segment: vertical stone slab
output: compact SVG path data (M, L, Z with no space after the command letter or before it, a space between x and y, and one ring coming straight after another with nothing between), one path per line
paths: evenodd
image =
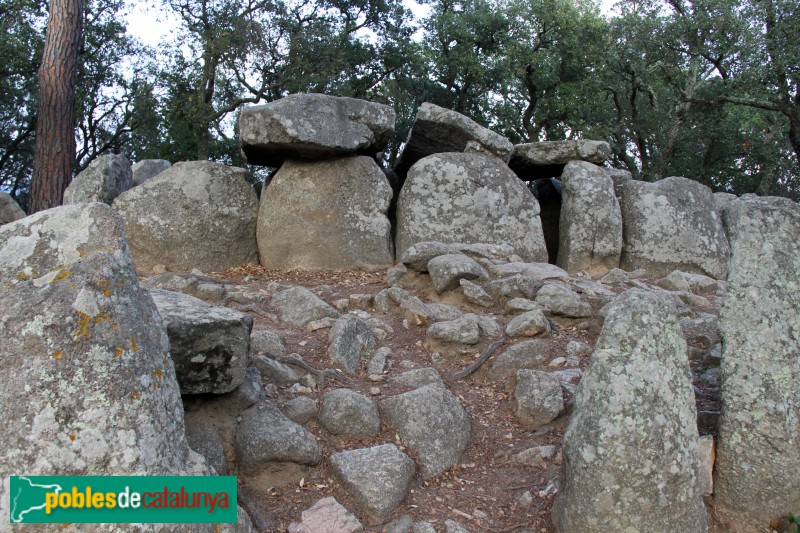
M258 217L257 238L262 265L269 268L340 269L374 268L391 265L394 255L390 222L386 215L392 196L391 188L385 176L373 159L365 156L355 156L316 162L286 161L262 194Z
M749 198L731 204L726 211L732 246L728 290L720 321L724 350L722 361L722 411L720 421L715 483L715 510L745 531L755 531L767 527L771 519L800 510L800 329L800 206L784 198Z
M552 513L557 532L569 533L584 531L645 532L679 531L683 533L707 531L705 508L702 499L702 485L699 478L699 445L694 398L686 346L677 317L655 293L634 289L620 295L609 310L589 366L581 381L576 394L574 414L565 434L560 488Z
M560 218L559 247L557 265L570 273L586 271L593 277L600 277L612 269L618 267L622 246L622 218L620 208L614 190L614 182L604 169L587 162L573 161L567 164L561 177L563 197Z

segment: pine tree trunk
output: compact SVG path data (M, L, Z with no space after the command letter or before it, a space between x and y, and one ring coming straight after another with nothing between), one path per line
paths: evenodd
M75 155L75 127L76 115L75 108L77 68L83 18L83 0L51 0L50 11L42 60L39 72L40 94L29 214L62 204L63 193L71 179Z

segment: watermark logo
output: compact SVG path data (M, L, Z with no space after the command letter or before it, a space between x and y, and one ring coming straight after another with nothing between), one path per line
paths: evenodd
M10 476L10 523L235 523L237 519L237 496L236 477L230 476Z

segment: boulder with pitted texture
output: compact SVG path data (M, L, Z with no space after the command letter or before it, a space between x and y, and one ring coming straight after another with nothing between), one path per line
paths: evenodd
M714 486L714 510L744 531L755 531L793 509L800 509L800 480L796 474L800 454L800 413L797 402L800 397L800 335L800 291L800 245L796 237L800 232L800 205L785 198L748 198L734 203L727 210L732 247L728 290L719 325L724 347L721 363L722 379L721 397L722 403Z
M336 269L376 268L390 265L394 257L391 227L387 214L392 195L388 180L372 158L361 156L356 156L317 162L286 161L262 193L258 217L257 239L262 264L269 268Z
M511 246L525 260L546 262L547 256L539 215L539 206L534 196L500 159L488 155L476 153L443 153L429 156L419 161L411 168L398 200L396 245L399 258L414 244L426 241L436 241L444 243L491 243Z
M651 276L664 276L677 269L688 272L708 275L717 279L724 279L727 274L727 266L730 250L720 217L716 210L711 190L701 183L682 177L669 177L654 183L633 180L625 182L621 188L620 203L624 229L620 268L626 271L632 271L642 268Z
M164 324L148 292L141 288L126 244L122 221L110 207L101 203L61 206L0 227L0 359L0 404L9 423L0 437L0 521L9 524L9 475L207 475L211 472L202 457L190 451L185 438L182 404ZM40 524L18 527L19 531L50 531L55 529ZM96 531L92 527L58 526L57 531Z
M254 190L245 180L245 173L243 169L206 161L195 161L176 164L138 186L118 196L113 205L122 216L132 255L138 270L148 272L159 264L174 272L189 272L196 269L206 272L222 271L245 264L259 262L256 240L256 221L258 209L258 199Z
M125 156L114 154L100 156L74 178L64 192L63 199L64 205L81 203L102 202L110 205L119 195L132 187L133 183L131 164Z
M611 305L589 366L582 378L576 394L574 412L564 436L562 469L559 488L552 514L557 531L666 531L707 532L706 513L702 497L703 488L699 475L699 448L694 395L686 345L676 315L658 294L632 288L619 296Z

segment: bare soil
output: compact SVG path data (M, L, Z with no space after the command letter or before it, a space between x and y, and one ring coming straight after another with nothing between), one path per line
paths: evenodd
M560 447L569 412L550 424L535 431L526 430L518 424L513 413L513 392L507 389L508 384L485 380L485 370L504 347L499 348L481 370L462 380L452 381L451 376L471 363L493 339L487 339L477 346L474 356L433 358L425 343L425 327L411 324L397 311L383 315L372 308L371 313L390 325L394 331L377 344L391 348L392 365L382 382L370 382L364 363L359 375L346 377L343 382L328 379L306 396L319 400L327 391L342 387L351 388L378 401L409 389L390 382L391 378L411 368L435 367L471 418L472 437L459 465L428 481L415 476L409 493L402 505L382 524L370 523L360 516L368 531L379 532L385 523L404 515L433 523L438 531L444 531L444 520L455 519L473 532L552 532L550 512L556 490L561 457L559 452L553 459L534 465L525 465L507 461L508 452L543 445ZM284 532L291 522L300 520L301 513L323 497L332 496L349 509L354 510L354 504L332 478L327 462L324 458L319 466L277 471L256 481L240 479L240 489L269 523L269 531ZM300 271L278 271L249 266L213 275L258 292L272 282L308 287L329 303L359 293L375 294L386 287L386 272ZM269 329L279 334L289 353L298 353L308 363L318 368L331 368L327 355L328 329L310 332L272 318L267 311L264 315L254 314L254 330ZM370 441L338 442L313 421L306 426L319 442L325 457L342 450L394 442L407 453L394 429L384 419L380 434ZM558 329L547 339L553 346L555 356L566 355L565 348L569 341L578 340L594 347L596 336L589 328L590 321L560 320ZM502 308L476 308L462 302L461 307L475 312L493 315L503 327L507 321ZM268 398L280 408L294 396L286 387L270 388L273 394ZM698 410L719 409L718 404L706 394L699 394ZM434 300L435 292L421 289L412 291L426 301ZM717 298L711 296L715 308L701 310L718 313ZM584 356L579 365L583 371L588 364L589 356ZM703 427L701 433L714 433L715 427ZM631 286L623 284L612 291L622 292ZM704 383L695 382L699 392L704 390Z

